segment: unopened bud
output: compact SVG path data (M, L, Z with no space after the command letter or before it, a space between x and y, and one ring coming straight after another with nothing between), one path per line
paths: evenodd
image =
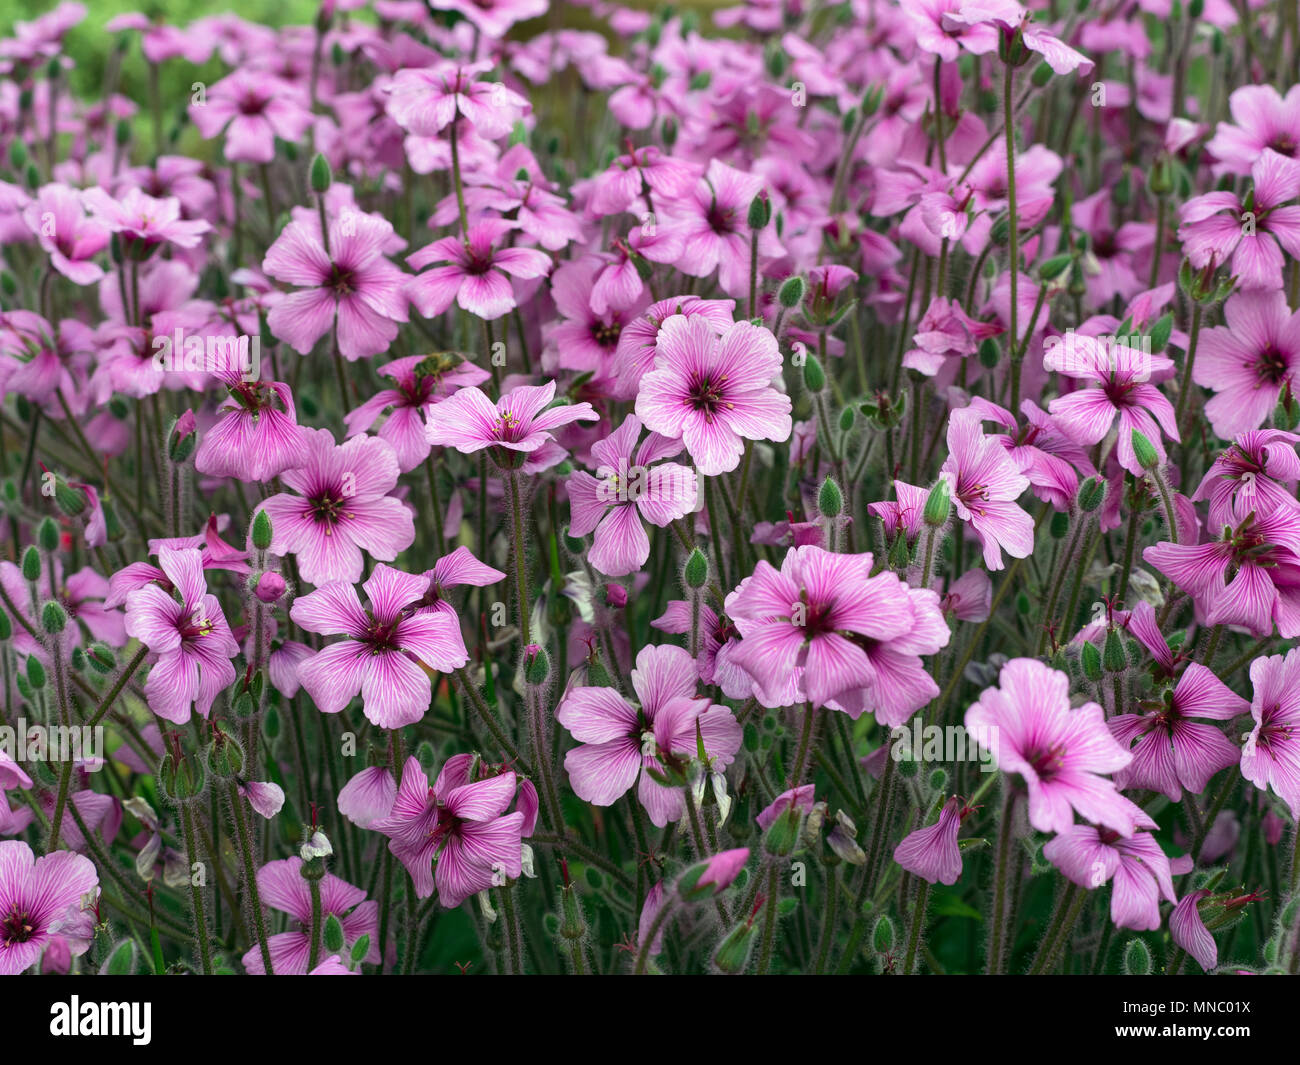
M823 481L818 494L818 510L824 516L833 518L839 515L843 508L843 494L839 486L833 478L828 477Z
M948 521L951 506L949 485L946 479L939 479L932 488L927 498L923 511L923 522L932 527L941 527Z

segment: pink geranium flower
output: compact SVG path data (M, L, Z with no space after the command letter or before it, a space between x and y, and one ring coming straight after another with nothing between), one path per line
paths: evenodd
M302 467L284 472L283 484L297 494L278 493L261 504L272 518L273 536L271 551L278 555L295 554L302 579L316 585L339 580L354 582L361 578L365 552L376 559L391 562L415 540L414 519L409 509L389 493L396 487L400 472L396 455L389 443L375 437L358 437L337 446L329 429L307 430L308 458Z
M1217 436L1228 441L1248 430L1257 429L1271 417L1284 388L1294 388L1300 365L1300 313L1292 314L1281 288L1269 291L1246 291L1235 294L1224 304L1225 325L1202 331L1193 370L1194 382L1217 393L1205 404L1205 412Z
M196 548L175 549L164 546L158 550L159 565L173 589L167 592L155 582L132 591L126 598L125 626L127 634L140 640L155 656L143 690L149 706L156 715L181 725L189 721L193 711L206 719L217 695L234 681L237 675L231 660L240 651L216 598L207 592L200 553Z
M1124 788L1148 788L1165 794L1173 801L1180 801L1184 789L1195 796L1203 792L1212 775L1239 761L1239 750L1207 720L1226 721L1247 712L1250 706L1204 666L1190 662L1173 690L1166 690L1161 700L1143 704L1144 714L1124 714L1107 721L1111 732L1134 757L1129 766L1114 773L1117 786Z
M1071 708L1068 676L1034 659L1018 658L1005 663L1000 673L999 687L987 688L965 714L965 727L983 748L992 752L1002 772L1021 776L1028 789L1028 817L1035 830L1063 833L1072 827L1075 813L1129 837L1146 817L1140 809L1119 794L1113 782L1102 775L1127 767L1133 757L1118 744L1107 729L1101 707L1090 702Z
M477 75L490 71L495 65L490 59L466 64L447 62L416 69L403 69L396 72L389 90L388 114L403 128L422 136L435 136L454 121L462 120L484 138L494 139L509 133L529 106L528 101L502 83L478 80Z
M268 325L274 335L305 356L323 335L335 328L339 352L350 362L384 352L398 334L399 323L407 321L406 276L385 255L385 247L395 233L388 220L346 207L329 224L328 251L318 220L305 218L288 223L267 252L261 268L270 276L300 288L274 303L268 315Z
M459 388L481 384L491 376L488 372L459 357L424 356L414 355L392 361L379 369L378 373L392 381L393 387L387 388L345 414L349 438L365 433L384 412L388 413L377 435L391 444L397 455L401 472L405 473L415 468L427 458L430 450L423 414Z
M226 130L224 150L225 158L231 162L270 163L275 159L275 138L291 143L299 142L313 122L306 95L300 87L265 72L238 68L208 89L205 101L190 104L189 113L201 135L209 140Z
M963 805L959 797L951 796L941 809L937 823L913 831L904 838L894 850L894 860L904 869L931 883L955 884L962 874L962 864L958 838L962 819Z
M495 320L510 312L517 304L510 278L532 279L545 276L551 267L550 256L536 248L496 247L506 234L517 228L517 222L501 219L483 219L471 225L468 235L463 238L451 236L437 240L407 257L410 266L418 271L432 264L435 268L421 273L408 281L408 295L423 318L436 318L455 302L464 310L486 320Z
M708 321L714 333L723 335L734 322L735 300L707 300L688 295L659 301L647 308L643 314L622 328L614 359L614 372L616 379L614 394L618 399L635 400L641 379L653 366L659 337L664 324L674 316L703 317Z
M549 406L555 394L555 381L549 381L542 386L520 385L500 397L495 404L477 387L463 388L427 412L427 438L431 444L453 447L468 455L489 446L498 465L512 467L553 439L551 431L572 422L598 420L599 416L588 402Z
M608 437L592 445L593 461L599 463L596 477L579 469L567 480L571 512L570 536L580 537L595 532L588 560L596 570L608 576L623 576L640 569L650 555L650 543L641 521L663 528L696 509L697 488L693 471L677 463L661 462L680 453L682 443L652 432L638 448L642 425L636 415L629 415L621 427Z
M1207 151L1219 161L1218 170L1246 176L1267 149L1294 160L1300 152L1300 86L1292 86L1283 97L1275 87L1268 85L1245 85L1233 90L1228 101L1233 123L1221 122L1214 137L1206 145Z
M269 481L286 470L305 466L309 456L309 432L298 426L294 401L288 385L281 382L245 381L238 371L225 371L217 375L229 390L229 398L223 403L218 421L204 433L194 456L195 468L201 473L221 477L233 477L245 482Z
M697 756L697 733L713 770L729 766L740 746L741 731L730 710L696 695L698 676L692 656L682 648L665 645L641 648L630 678L640 706L631 703L614 689L606 687L571 688L556 711L556 718L582 744L565 755L565 768L574 791L581 799L599 806L610 806L636 783L639 800L656 826L663 827L685 815L685 800L682 788L663 785L649 775L648 769L662 773L665 762L679 765Z
M269 862L257 871L258 888L263 902L267 907L287 914L298 925L294 930L272 934L267 938L274 975L305 975L309 967L313 921L313 900L308 882L301 874L302 858L295 856L287 859ZM365 891L327 872L320 882L320 922L334 916L343 929L345 951L349 951L362 936L369 936L369 947L361 961L368 963L379 963L381 957L378 939L379 902L367 900ZM255 946L242 956L243 967L250 975L265 975L260 948Z
M1067 825L1043 847L1043 853L1071 882L1088 889L1094 889L1113 879L1110 910L1112 920L1116 927L1141 931L1158 929L1161 923L1159 905L1161 897L1172 904L1176 901L1169 860L1154 837L1149 832L1138 832L1126 837L1113 830L1089 825ZM1155 828L1155 823L1139 811L1142 827Z
M1253 693L1250 711L1255 723L1244 744L1241 756L1241 775L1262 790L1272 790L1285 801L1293 818L1300 818L1300 649L1293 648L1284 657L1280 655L1255 659L1250 668Z
M202 219L188 220L182 218L180 202L175 196L157 199L132 186L119 200L109 196L102 188L96 187L82 193L82 198L95 220L121 236L126 253L141 255L159 245L168 244L181 249L195 248L200 242L203 234L212 229L210 223Z
M367 718L380 728L398 728L421 719L433 698L429 674L421 666L447 674L465 665L469 659L457 621L441 611L421 611L429 580L379 563L363 586L369 600L369 610L363 609L352 584L343 580L330 583L294 600L289 616L306 631L345 636L298 665L298 679L323 713L340 713L359 692Z
M70 851L59 851L36 858L26 842L4 839L0 844L0 975L17 975L34 966L46 948L55 949L56 942L73 957L85 954L95 936L98 878L95 866L88 858Z
M657 340L654 368L642 377L635 411L646 427L669 438L682 439L700 473L715 476L736 469L744 449L743 440L787 441L792 430L791 399L771 385L781 371L782 360L775 336L768 329L745 322L734 323L720 338L704 317L673 316L664 323Z
M478 892L503 884L503 878L517 879L522 873L522 837L525 826L524 811L506 812L517 792L517 777L510 771L472 781L469 770L476 759L467 753L448 758L432 787L417 758L408 758L390 815L369 826L389 838L389 848L411 874L418 898L429 898L436 886L442 907L451 909Z
M50 258L50 262L58 272L79 285L93 284L103 276L104 270L92 259L109 246L110 229L98 220L88 217L79 192L65 185L51 184L42 187L23 211L24 220Z
M991 571L1003 568L1002 549L1014 558L1027 557L1034 549L1034 521L1016 502L1030 484L997 439L984 434L977 408L953 411L949 418L947 440L949 453L941 469L941 476L947 480L953 505L958 518L969 525L982 544L985 564Z
M1194 502L1209 499L1208 528L1219 528L1238 524L1252 513L1268 514L1280 509L1300 509L1294 490L1296 481L1300 479L1300 460L1294 448L1300 436L1276 428L1241 432L1234 443L1217 455L1191 499Z

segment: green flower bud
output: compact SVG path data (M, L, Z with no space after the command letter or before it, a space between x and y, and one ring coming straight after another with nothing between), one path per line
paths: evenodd
M45 668L35 656L31 655L27 658L26 669L26 678L31 688L35 691L43 690L47 682L47 676Z
M65 608L55 601L48 601L42 606L41 619L42 627L47 634L54 635L60 634L67 625L68 617Z
M39 550L34 546L28 546L22 557L21 564L22 577L29 582L39 581L41 573L41 559ZM57 547L57 527L55 547Z
M843 494L839 486L832 477L828 477L823 481L818 494L818 510L824 516L833 518L839 515L843 508Z
M684 572L684 579L687 587L697 590L703 587L707 583L709 576L709 566L707 558L699 548L694 548L686 562Z
M896 938L896 931L892 919L887 915L882 915L877 919L872 932L872 940L873 948L877 953L884 954L892 951Z
M811 354L807 354L803 369L803 378L805 386L809 392L818 393L825 387L826 380L824 371L818 359Z
M986 338L981 341L978 353L980 364L987 369L993 369L998 365L1002 357L1001 348L993 338Z
M255 514L252 525L251 536L254 548L259 551L268 551L273 540L273 532L272 521L267 511L263 508Z
M206 758L208 767L215 777L226 780L239 776L243 772L245 764L245 755L242 745L233 737L224 733L218 733L217 737L208 747Z
M52 553L58 550L60 537L58 524L53 518L47 516L37 525L36 538L41 550L47 553Z
M1098 477L1087 478L1081 485L1077 498L1078 504L1081 510L1087 513L1091 513L1100 507L1105 498L1106 484L1102 478Z
M543 684L549 675L550 665L548 656L544 648L538 645L530 645L525 651L525 678L528 684L535 686Z
M1138 462L1144 469L1149 470L1153 469L1160 464L1159 456L1149 439L1136 428L1132 433L1133 451Z
M806 282L802 276L795 275L783 282L778 291L778 301L780 305L788 310L793 309L801 303L806 292Z
M1067 535L1070 525L1070 515L1066 512L1054 512L1049 523L1049 532L1052 538L1058 540L1062 539Z
M926 501L923 512L923 520L925 524L934 527L940 527L948 522L951 506L949 486L947 480L940 478L931 489Z
M1145 976L1150 974L1152 969L1152 955L1147 945L1141 938L1132 938L1125 947L1123 958L1123 970L1126 975L1135 976Z
M1058 278L1071 264L1073 256L1067 253L1046 259L1039 267L1038 273L1041 280L1046 281L1052 281Z
M759 231L767 227L770 222L772 213L770 200L765 189L757 194L752 200L748 210L748 226L751 231Z
M727 935L719 946L714 956L714 964L721 972L731 975L742 973L748 964L757 935L757 928L746 921L738 925Z
M324 924L323 936L326 949L329 954L339 954L344 949L344 931L341 923L336 915L330 913Z
M323 154L317 153L312 160L310 167L310 183L312 191L318 195L327 192L332 183L332 174L330 166Z
M1051 66L1045 62L1040 62L1035 68L1031 76L1031 81L1034 87L1039 88L1046 86L1053 76L1054 72Z
M1100 681L1102 677L1102 663L1101 654L1096 645L1090 642L1086 642L1082 645L1081 654L1081 663L1085 677L1094 682Z

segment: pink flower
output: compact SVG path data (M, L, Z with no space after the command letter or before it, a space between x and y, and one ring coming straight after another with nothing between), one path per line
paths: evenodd
M929 883L955 884L960 877L962 870L961 855L957 840L962 820L962 800L956 796L951 796L941 810L938 822L911 832L895 848L894 859L902 868L920 877Z
M514 466L553 439L551 431L572 422L598 420L599 416L589 403L549 406L555 394L555 381L549 381L542 386L520 385L500 397L495 404L477 387L464 388L427 411L427 439L431 444L453 447L468 455L489 446L498 465Z
M435 268L422 272L407 282L407 293L422 317L433 318L441 314L454 302L469 313L489 321L502 317L516 307L516 299L509 277L531 279L545 276L551 267L550 256L536 249L496 246L506 234L517 227L517 223L502 219L484 219L472 224L467 237L444 237L407 256L409 265L418 271L433 263Z
M274 975L306 975L309 967L313 921L313 900L308 882L301 874L302 858L295 856L287 859L269 862L257 870L257 882L262 901L268 908L288 914L297 926L294 930L273 934L267 938ZM342 927L346 952L363 936L369 936L369 947L362 961L377 964L381 957L378 939L379 903L366 899L366 892L327 872L320 882L320 922L335 917ZM251 975L265 975L260 948L256 945L242 956L244 969Z
M739 296L748 291L751 259L751 233L748 227L748 213L751 203L764 189L763 178L736 169L715 158L709 162L707 171L688 195L664 206L670 222L678 227L685 242L679 268L690 276L707 277L717 269L720 287L730 296ZM778 257L783 252L772 227L768 226L759 232L758 251L761 260Z
M1079 445L1091 446L1102 441L1118 419L1116 448L1120 464L1137 478L1146 473L1133 451L1133 431L1141 432L1153 446L1162 464L1167 460L1160 431L1176 442L1181 441L1172 404L1150 380L1153 376L1169 374L1174 364L1166 356L1146 353L1122 343L1111 343L1080 333L1071 333L1045 353L1044 367L1071 378L1095 383L1098 387L1078 389L1051 401L1048 408L1058 428Z
M614 371L617 380L614 395L618 399L635 400L641 379L654 364L658 341L664 324L674 316L704 317L716 335L725 333L733 323L734 300L705 300L688 295L660 301L650 306L642 315L622 328L615 354Z
M1224 304L1225 325L1202 331L1192 375L1196 384L1212 389L1217 394L1206 403L1205 412L1217 436L1229 441L1245 431L1257 429L1271 417L1284 388L1294 388L1300 365L1300 313L1292 314L1282 289L1248 291L1236 293Z
M705 684L716 684L727 698L738 699L748 698L753 690L753 680L747 672L733 661L733 655L739 645L738 632L725 616L719 616L706 602L699 605L698 629L700 638L697 659L700 678ZM694 624L691 604L685 600L672 600L667 603L664 614L650 622L652 626L669 633L690 635Z
M505 813L516 794L517 777L510 771L472 781L469 774L474 757L463 753L447 760L432 787L417 758L408 758L390 815L370 825L371 829L389 837L389 849L407 869L413 880L417 897L428 898L436 886L442 907L451 909L478 892L503 884L503 877L516 879L522 874L522 837L526 815L520 811Z
M415 540L414 520L410 510L390 494L401 475L395 453L389 443L374 437L358 437L336 446L329 429L307 430L308 460L302 467L283 473L283 484L298 494L278 493L261 504L272 518L273 536L271 551L278 555L295 554L302 579L316 585L338 580L354 583L362 576L364 552L379 560L391 562Z
M1300 194L1300 162L1266 149L1251 169L1253 192L1246 205L1232 191L1215 191L1191 199L1180 208L1179 236L1191 265L1198 270L1231 260L1231 270L1242 290L1282 288L1283 258L1300 256L1300 205L1286 205Z
M313 123L305 92L299 87L267 73L238 68L208 89L206 99L201 103L192 103L188 111L201 135L207 139L215 137L224 129L227 133L223 153L230 162L270 163L275 159L275 138L291 143L299 142Z
M94 284L103 276L104 270L92 259L108 246L110 238L109 228L98 220L87 217L80 193L65 185L51 184L42 187L23 211L24 220L50 257L51 264L60 273L78 285Z
M1143 557L1196 599L1205 624L1243 625L1258 637L1272 633L1275 625L1284 639L1300 635L1300 509L1288 507L1260 517L1250 516L1233 528L1224 528L1222 539L1200 544L1159 543L1144 550Z
M1253 697L1250 709L1255 725L1247 737L1241 753L1242 776L1264 791L1271 789L1285 801L1293 818L1300 818L1300 649L1294 648L1284 656L1261 657L1252 662L1250 672L1253 689Z
M1072 828L1074 813L1129 837L1145 817L1141 810L1118 793L1113 782L1100 775L1128 767L1133 757L1119 746L1106 727L1102 707L1090 702L1071 709L1068 676L1034 659L1018 658L1005 663L999 676L1000 687L986 689L966 713L965 728L994 756L1001 771L1021 775L1028 789L1028 814L1031 825L1041 832L1064 832Z
M305 356L323 335L335 328L340 353L350 362L386 351L407 319L406 276L384 256L386 244L395 234L388 220L346 207L329 224L328 251L317 219L300 219L288 223L267 252L261 268L270 276L301 288L277 301L268 313L268 325L274 335Z
M1280 509L1300 507L1294 492L1295 481L1300 480L1300 460L1294 446L1300 439L1296 434L1274 429L1252 430L1239 433L1235 442L1217 455L1191 499L1194 502L1209 499L1208 528L1219 528L1236 525L1253 512L1267 514Z
M476 80L476 75L492 70L494 64L489 59L467 64L445 62L417 69L403 69L396 72L389 89L388 114L402 127L417 135L433 136L458 119L463 120L482 137L495 139L509 133L529 106L527 101L502 83Z
M1115 927L1137 930L1154 930L1160 927L1159 903L1162 897L1170 903L1176 902L1169 860L1154 837L1149 832L1137 832L1125 838L1114 831L1089 825L1066 825L1043 849L1044 854L1071 882L1088 889L1094 889L1113 879L1110 910ZM1142 827L1154 828L1156 824L1139 811Z
M1248 705L1203 665L1189 663L1174 689L1164 691L1161 701L1144 704L1145 714L1124 714L1107 721L1110 731L1133 756L1130 766L1115 773L1116 785L1122 788L1147 788L1161 792L1174 801L1180 801L1184 789L1195 796L1203 792L1211 777L1224 768L1237 763L1240 753L1218 728L1194 719L1227 721L1248 711Z
M1300 148L1300 86L1293 86L1284 97L1272 85L1245 85L1234 90L1229 97L1229 109L1235 124L1221 122L1214 136L1205 147L1219 162L1218 170L1246 176L1265 151L1270 150L1285 157L1295 159Z
M195 453L195 469L210 476L238 478L242 482L268 481L285 471L305 466L309 458L309 431L298 426L292 394L288 385L281 382L245 381L236 370L217 374L229 390L229 398L222 404L220 418L204 435Z
M719 338L703 317L675 316L665 321L658 337L654 367L641 380L635 411L647 428L671 438L681 438L700 472L713 477L737 468L746 440L788 440L792 427L790 398L772 387L772 380L780 374L782 361L775 336L767 329L745 322L735 323Z
M943 369L948 359L972 355L977 351L982 340L1003 333L1002 327L996 323L978 321L966 315L959 301L935 298L918 325L918 330L913 339L917 346L903 355L903 366L931 376Z
M1193 957L1205 972L1211 972L1217 965L1217 946L1213 937L1208 930L1199 911L1199 902L1212 893L1206 889L1201 889L1189 893L1179 900L1169 918L1169 930L1174 943Z
M164 546L158 550L159 565L180 600L153 582L127 595L125 625L127 634L142 641L155 656L143 690L150 709L159 716L181 725L189 721L193 711L206 718L217 695L237 678L231 659L240 651L215 596L207 593L199 550L193 548L175 549Z
M608 807L637 783L639 800L656 826L663 827L685 815L683 788L661 785L643 770L662 772L665 764L680 766L697 755L697 730L712 768L721 769L730 764L740 746L741 731L730 710L696 695L698 677L693 659L685 649L668 645L641 648L630 678L640 706L631 704L612 687L584 687L571 689L556 710L557 720L582 744L565 755L565 768L574 792L586 802Z
M697 178L698 170L688 164L665 155L660 148L654 145L632 149L629 153L616 157L607 169L593 179L593 191L590 203L591 212L601 216L615 214L628 210L642 196L644 188L649 188L652 196L674 201L688 193Z
M487 380L491 374L466 360L450 357L412 355L392 361L379 369L377 373L393 381L393 387L387 388L344 415L349 438L367 432L386 409L388 413L377 435L391 444L397 455L401 472L405 473L415 468L427 458L430 451L423 414L460 387L477 385Z
M857 718L866 709L875 709L882 724L902 723L916 707L939 692L921 666L919 655L932 653L947 643L949 633L938 608L938 593L909 588L890 571L871 576L872 554L840 555L810 545L790 549L779 571L760 559L753 574L726 598L726 610L742 637L730 660L754 677L755 694L763 705L773 708L806 703L840 709Z
M682 443L653 433L637 448L642 426L639 417L630 414L616 432L591 446L593 461L598 462L597 478L579 469L567 480L571 512L570 536L579 537L595 532L588 560L597 571L609 576L621 576L638 571L650 555L650 544L642 520L661 528L695 510L697 491L694 471L678 464L657 461L679 454Z
M202 236L212 228L207 220L182 220L180 201L174 197L155 199L134 186L118 201L97 186L82 193L82 198L96 221L122 237L125 252L135 256L137 247L147 250L161 244L168 244L181 249L194 248L199 244Z
M1030 483L997 440L984 434L978 413L968 408L950 414L947 434L948 454L940 473L948 482L953 505L959 519L968 523L982 544L985 564L989 570L1003 569L1002 549L1014 558L1027 557L1034 549L1034 521L1016 502Z
M2 840L0 844L0 975L18 975L35 964L45 949L60 940L73 956L84 954L94 938L95 916L92 899L98 895L98 876L94 865L88 858L70 851L59 851L36 858L27 843L15 840Z
M352 584L343 580L329 583L294 601L289 616L306 631L347 637L329 645L298 666L298 678L323 713L340 713L359 692L366 717L380 728L398 728L420 720L432 701L430 675L421 666L447 674L467 664L468 656L457 621L441 611L419 610L430 581L379 563L363 586L369 600L369 610L363 609Z

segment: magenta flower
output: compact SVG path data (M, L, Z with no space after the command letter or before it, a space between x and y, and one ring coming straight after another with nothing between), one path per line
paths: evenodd
M958 840L961 825L963 804L959 797L951 796L941 809L937 823L913 831L904 838L894 850L894 860L904 869L931 883L955 884L962 874L962 863Z
M743 440L787 441L792 430L791 399L771 385L781 371L782 361L775 336L765 328L743 321L730 326L720 338L703 317L675 316L665 321L658 337L654 366L641 380L635 411L647 428L672 439L681 438L700 472L711 477L736 469L744 449Z
M391 562L415 540L414 519L409 509L389 493L396 487L400 472L393 446L376 437L357 437L337 446L329 429L307 430L308 460L302 467L285 472L281 480L298 495L279 493L261 504L272 519L273 535L272 552L278 555L295 554L303 580L318 585L340 580L353 583L361 578L365 552L377 560Z
M1257 429L1270 418L1284 389L1294 388L1300 365L1300 313L1292 314L1281 288L1270 291L1246 291L1235 294L1224 304L1225 325L1202 331L1193 370L1193 381L1217 393L1206 403L1205 412L1217 436L1229 441L1247 430Z
M1120 747L1106 727L1102 707L1090 702L1071 709L1068 676L1034 659L1016 658L1003 665L998 687L986 689L966 713L965 728L994 756L1001 771L1020 775L1028 788L1028 814L1031 825L1041 832L1064 832L1072 827L1074 813L1130 837L1145 816L1139 808L1119 794L1113 782L1101 775L1128 767L1133 757Z
M1109 910L1115 927L1136 930L1153 930L1160 927L1159 903L1162 897L1170 903L1176 902L1169 860L1154 837L1149 832L1140 832L1124 837L1113 830L1087 825L1067 825L1043 847L1043 854L1074 884L1092 890L1114 879ZM1154 828L1156 824L1139 811L1142 827Z
M640 706L630 703L612 687L571 688L556 710L557 719L581 745L566 753L565 768L574 792L583 800L599 806L610 806L636 783L639 800L656 826L663 827L685 815L685 798L682 788L657 783L645 770L663 771L666 764L680 766L697 755L697 729L712 769L722 769L731 763L740 745L741 731L730 710L696 695L698 677L693 659L685 649L669 645L641 648L630 678Z
M1253 514L1236 526L1224 529L1222 538L1199 544L1159 543L1145 549L1142 556L1195 599L1205 624L1243 625L1258 637L1272 633L1275 625L1284 639L1300 635L1300 510L1291 506L1258 518Z
M516 775L509 771L473 781L469 775L473 756L463 753L447 760L432 787L417 758L408 758L390 815L370 826L390 839L389 848L411 874L418 898L429 898L436 886L442 907L453 908L474 894L522 875L522 839L526 815L520 811L505 813L516 794Z
M1207 928L1199 910L1199 902L1212 893L1206 889L1200 889L1189 893L1179 900L1169 918L1169 930L1174 943L1192 956L1206 973L1212 971L1217 965L1217 944Z
M1294 159L1300 151L1300 86L1293 86L1283 97L1275 87L1267 85L1245 85L1234 90L1229 97L1229 109L1235 124L1221 122L1214 137L1206 144L1206 149L1220 163L1216 169L1246 176L1267 149L1284 157Z
M1252 513L1268 514L1280 509L1300 507L1294 492L1295 482L1300 479L1300 460L1294 448L1300 436L1277 429L1251 430L1239 434L1235 442L1217 455L1191 499L1195 502L1209 499L1208 527L1215 528L1237 525Z
M954 509L959 519L969 524L982 545L985 564L989 570L1003 569L1002 549L1014 558L1027 557L1034 549L1034 521L1015 501L1030 484L997 439L984 434L978 412L966 409L955 411L950 415L947 432L948 455L941 469L941 476L947 480Z
M686 197L669 203L665 210L685 241L679 269L692 276L705 278L717 270L721 289L730 296L739 296L748 291L751 256L751 233L748 227L748 213L751 203L764 189L764 178L735 169L716 158L710 160L706 173ZM758 251L761 260L778 257L783 251L770 225L759 232Z
M406 275L385 256L385 248L395 232L388 220L346 207L329 224L328 247L323 241L319 220L303 218L288 223L268 250L261 267L270 276L300 288L275 302L266 319L273 334L304 355L309 354L318 340L332 329L336 329L339 352L350 362L386 351L398 333L399 323L407 321Z
M726 332L734 322L735 300L705 300L689 295L660 301L652 305L640 316L622 328L614 358L615 398L634 401L638 393L641 379L654 365L658 339L664 324L674 316L703 317L709 322L714 333L720 335Z
M303 629L325 635L340 635L347 638L328 645L298 666L298 678L321 712L340 713L359 692L366 717L380 728L397 728L419 721L432 701L431 677L421 666L447 674L465 665L469 659L457 621L441 611L421 611L429 580L379 563L363 586L369 600L369 610L363 609L352 584L346 581L331 582L294 601L289 616Z
M387 388L344 415L349 438L366 432L387 409L388 413L377 435L392 445L397 455L401 472L409 472L425 460L430 452L423 413L459 388L481 384L491 375L467 360L436 355L422 356L414 355L392 361L379 369L378 373L392 381L394 387Z
M145 252L163 244L183 249L195 248L200 242L203 234L212 228L207 220L182 220L180 201L174 197L157 199L132 186L119 201L97 186L82 193L82 199L97 222L121 236L125 251L132 255Z
M1191 265L1198 270L1231 260L1231 269L1241 289L1281 290L1284 258L1300 256L1300 206L1291 203L1300 193L1300 161L1288 159L1267 148L1251 168L1253 192L1245 204L1233 191L1214 191L1191 199L1180 208L1179 236Z
M257 871L258 887L263 903L270 908L287 914L298 925L295 930L272 934L267 938L274 975L305 975L309 968L313 914L313 902L308 882L301 874L302 858L295 856L287 859L268 862ZM378 963L381 957L378 939L379 902L367 900L365 891L327 872L320 882L320 922L334 916L343 929L345 952L363 936L369 936L369 947L362 961L368 963ZM241 960L246 971L253 975L265 975L260 948L255 946L244 954Z
M616 157L606 170L594 178L590 207L593 213L601 216L615 214L628 210L641 198L644 188L649 188L652 196L674 201L687 194L697 178L698 170L687 164L664 154L660 148L652 145L633 149L629 153Z
M1166 376L1173 371L1173 361L1165 356L1147 353L1121 343L1110 343L1079 333L1070 333L1060 344L1050 347L1044 358L1044 367L1079 380L1095 383L1097 387L1081 388L1052 400L1048 409L1060 430L1078 444L1089 446L1102 442L1118 418L1116 447L1120 464L1137 478L1146 473L1133 451L1132 432L1141 432L1153 446L1162 464L1167 460L1160 431L1176 442L1181 441L1172 404L1151 381L1152 376Z
M193 711L206 719L217 695L234 681L237 675L231 660L240 651L216 598L207 592L200 553L196 548L175 549L164 546L158 549L159 564L175 595L153 582L131 592L126 599L125 627L127 634L140 640L152 652L153 662L143 690L150 709L159 716L180 725L189 721Z
M292 395L288 385L281 382L244 381L238 371L227 371L217 375L229 390L229 398L222 404L219 420L206 431L194 454L195 468L200 472L211 476L236 478L244 482L268 481L286 470L302 467L309 461L309 431L299 427Z
M914 711L919 683L923 701L939 693L923 670L918 656L946 645L949 634L938 608L937 593L911 589L889 571L871 576L872 554L841 555L810 545L790 549L778 571L764 560L726 599L726 613L743 637L729 658L753 677L757 699L772 708L808 703L843 710L856 719L865 709L876 709L882 723L890 724Z
M1236 764L1241 753L1218 729L1203 720L1226 721L1247 712L1250 706L1204 666L1190 662L1173 690L1166 690L1161 701L1142 704L1145 713L1120 715L1107 721L1110 731L1125 749L1131 749L1132 763L1113 775L1118 788L1148 788L1166 794L1172 801L1181 801L1183 789L1196 796L1203 792L1211 777L1225 767Z
M628 415L622 426L607 438L592 445L592 460L599 463L596 477L578 469L567 481L571 512L570 536L582 537L594 531L593 543L587 559L597 571L608 576L621 576L638 571L650 555L650 545L642 520L661 528L695 510L697 498L695 473L683 465L658 461L675 456L681 451L681 442L653 433L637 448L642 426L637 415Z
M733 661L734 652L739 646L739 633L725 616L719 616L706 602L699 605L698 627L700 636L697 663L701 681L706 684L716 684L727 698L738 699L748 698L753 690L754 681L747 672ZM694 624L692 606L687 600L672 600L667 603L664 614L650 622L652 626L669 633L690 635Z
M510 278L532 279L545 276L551 268L551 259L545 252L535 249L497 246L505 235L518 227L516 222L502 219L483 219L471 225L467 237L449 236L433 242L407 257L408 264L418 271L432 264L434 268L418 274L407 282L407 293L422 317L433 318L443 313L454 301L464 310L485 320L495 320L510 312L517 304Z
M24 220L43 248L50 256L50 262L58 272L78 285L94 284L103 276L104 270L92 260L109 245L111 231L100 221L88 217L79 192L65 185L51 184L42 187L23 211Z
M74 957L85 953L95 936L95 902L98 892L98 878L95 866L87 857L64 850L36 858L27 843L16 840L0 840L0 975L18 975L35 965L45 948L64 950Z
M1293 818L1300 818L1300 649L1292 648L1286 655L1257 658L1251 665L1250 674L1253 687L1253 695L1250 711L1255 723L1254 728L1246 737L1241 756L1241 775L1262 790L1272 790L1285 801Z
M275 159L275 138L290 143L300 142L313 121L305 93L300 87L264 72L236 68L233 72L210 87L203 102L190 104L189 113L203 138L210 140L226 130L224 149L225 158L231 162L270 163Z
M462 120L484 138L495 139L509 133L529 106L527 101L502 83L476 80L476 76L491 70L494 65L489 59L467 64L445 62L417 69L398 70L389 88L388 114L402 127L417 135L434 136L457 120Z
M427 439L431 444L453 447L468 455L490 446L495 462L506 468L516 467L528 456L553 439L551 431L572 422L598 420L599 416L588 402L550 406L555 394L555 381L540 386L520 385L500 397L495 404L477 387L463 388L427 411Z

